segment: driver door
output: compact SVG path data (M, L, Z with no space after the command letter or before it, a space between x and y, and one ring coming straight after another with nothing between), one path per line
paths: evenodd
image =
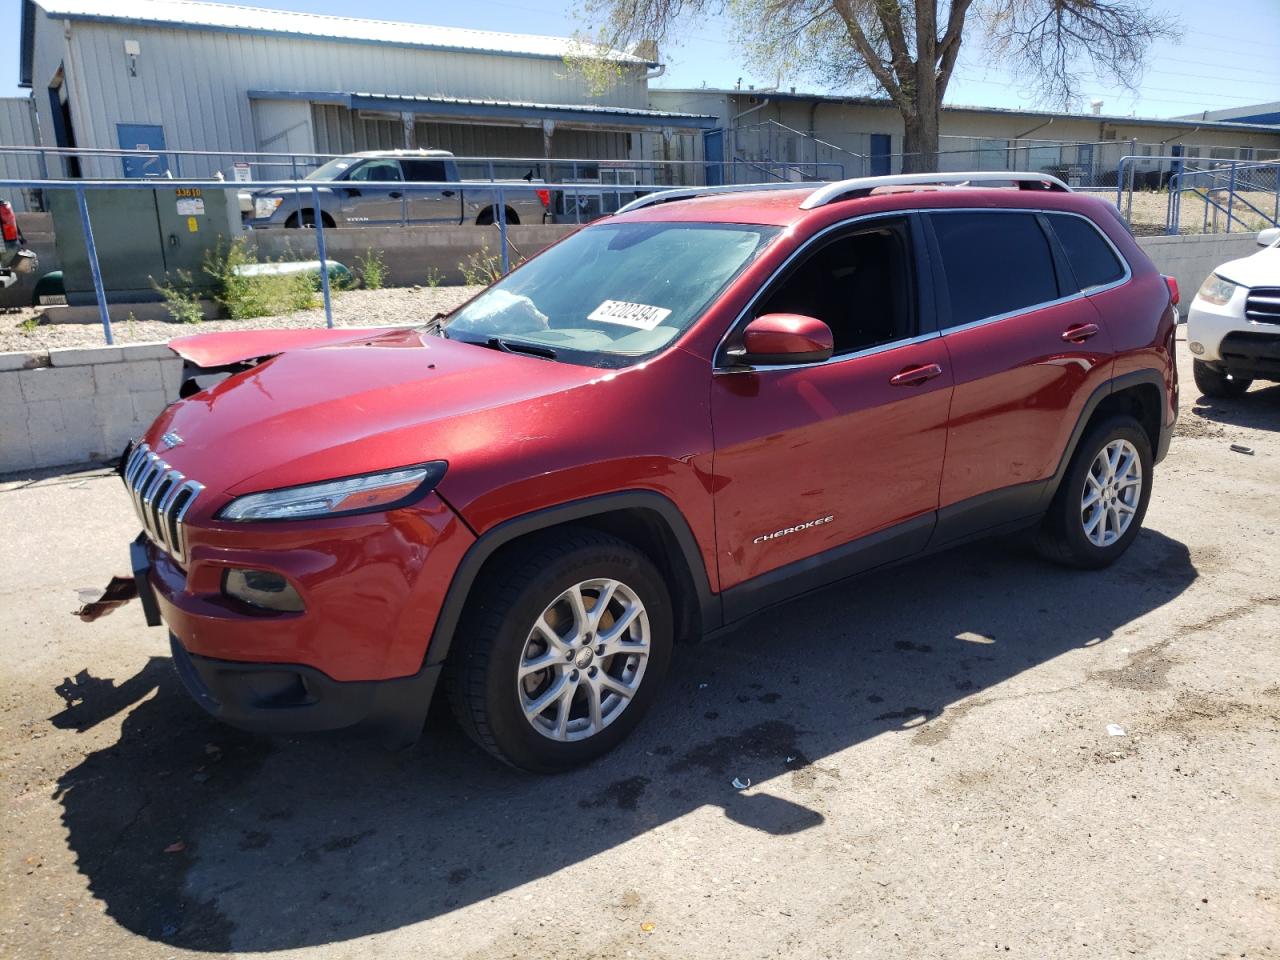
M346 181L340 190L343 220L349 224L386 224L401 223L404 218L404 192L402 188L386 189L385 184L402 184L403 177L399 161L392 158L379 158L369 160L354 168L346 177Z
M744 320L771 313L796 313L816 317L832 328L836 352L828 361L782 366L734 367L724 353L736 345L733 334L724 343L713 378L711 401L715 443L715 508L720 578L729 620L839 577L923 550L936 518L953 381L944 344L934 328L929 272L917 268L917 251L924 249L920 225L912 215L858 220L813 242L759 295Z

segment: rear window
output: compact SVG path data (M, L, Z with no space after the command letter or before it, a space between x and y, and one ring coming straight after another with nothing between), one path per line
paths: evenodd
M405 174L406 180L414 182L447 182L448 178L444 162L439 160L405 159L401 161Z
M1059 214L1049 214L1048 218L1067 256L1072 271L1081 290L1085 290L1115 282L1124 276L1124 267L1109 244L1092 224L1081 217Z
M1050 244L1033 213L938 212L929 215L940 250L950 305L950 327L959 326L992 317L1024 311L1059 298L1058 285Z

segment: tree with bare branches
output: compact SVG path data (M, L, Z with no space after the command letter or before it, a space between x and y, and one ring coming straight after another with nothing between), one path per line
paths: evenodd
M1178 35L1176 20L1151 9L1143 0L583 0L582 14L591 27L592 43L616 49L630 49L643 42L664 45L684 26L710 14L727 14L737 25L748 57L771 74L806 74L833 88L864 90L879 88L899 110L904 124L904 171L932 171L937 168L940 108L967 36L972 35L991 62L1003 64L1044 102L1065 105L1073 98L1087 69L1103 82L1133 90L1152 42Z

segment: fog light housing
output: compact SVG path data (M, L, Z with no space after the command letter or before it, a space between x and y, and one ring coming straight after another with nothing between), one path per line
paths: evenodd
M225 595L254 607L279 612L301 612L304 608L303 602L295 589L283 575L269 571L233 568L224 572L222 588Z
M1190 352L1198 356L1204 354L1205 348L1201 342L1197 341L1191 341L1188 345Z

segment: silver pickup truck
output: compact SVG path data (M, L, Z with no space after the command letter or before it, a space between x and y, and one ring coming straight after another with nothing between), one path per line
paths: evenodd
M362 152L333 159L306 176L306 180L324 182L317 195L308 189L276 188L239 194L246 224L254 229L313 227L318 213L325 227L407 224L492 224L498 220L497 191L485 181L464 181L475 187L431 187L435 184L462 182L452 153L438 150L398 150ZM547 221L551 195L529 172L529 187L503 187L503 198L508 224L539 224ZM388 184L404 184L400 187L388 189Z

